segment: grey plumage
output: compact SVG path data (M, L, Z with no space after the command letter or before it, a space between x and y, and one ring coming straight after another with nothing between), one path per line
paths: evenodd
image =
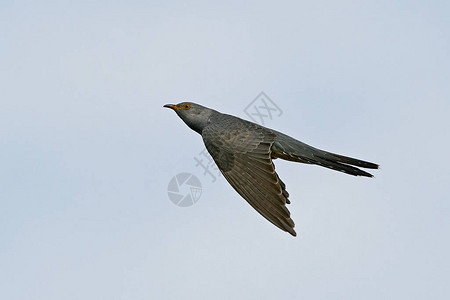
M184 102L176 105L170 104L164 105L164 107L172 108L187 125L202 136L205 145L221 172L234 189L257 211L268 220L281 229L295 236L294 223L286 206L290 203L285 185L281 180L275 170L273 159L279 158L292 161L318 165L349 174L359 176L374 177L370 174L355 167L374 169L379 168L376 164L332 153L317 149L279 132L245 120L213 110L191 102Z

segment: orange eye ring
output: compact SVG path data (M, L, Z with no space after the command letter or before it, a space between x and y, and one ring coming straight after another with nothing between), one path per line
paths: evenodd
M190 104L184 104L183 107L183 109L188 110L191 108Z

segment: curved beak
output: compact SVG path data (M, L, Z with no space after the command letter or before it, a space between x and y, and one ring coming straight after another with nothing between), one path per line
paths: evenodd
M162 107L170 108L174 110L180 109L175 105L173 104L167 104Z

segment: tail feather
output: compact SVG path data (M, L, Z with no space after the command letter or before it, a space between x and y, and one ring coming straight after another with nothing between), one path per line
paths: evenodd
M348 174L356 176L374 177L373 176L373 175L369 173L350 165L345 164L340 162L336 160L334 161L330 160L320 157L315 156L314 160L311 160L311 163L319 165L328 168Z
M330 156L335 158L335 161L342 163L351 165L364 168L373 169L378 169L379 165L377 164L361 160L333 153L326 152L327 156L323 158L328 159Z
M355 176L373 177L373 175L357 168L357 167L371 169L378 169L379 167L377 164L349 157L324 151L310 146L281 133L277 133L277 139L272 146L272 158L279 158L293 161L318 165Z

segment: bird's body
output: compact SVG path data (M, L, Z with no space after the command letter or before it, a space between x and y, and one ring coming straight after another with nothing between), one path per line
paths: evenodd
M275 171L273 160L277 158L310 164L314 164L357 176L373 177L372 175L355 167L377 169L378 165L352 158L335 154L317 149L284 134L257 124L192 103L185 102L177 105L164 105L167 107L172 108L189 127L201 135L208 151L224 176L237 192L256 210L268 220L281 229L295 236L294 223L286 206L289 202L287 188Z

